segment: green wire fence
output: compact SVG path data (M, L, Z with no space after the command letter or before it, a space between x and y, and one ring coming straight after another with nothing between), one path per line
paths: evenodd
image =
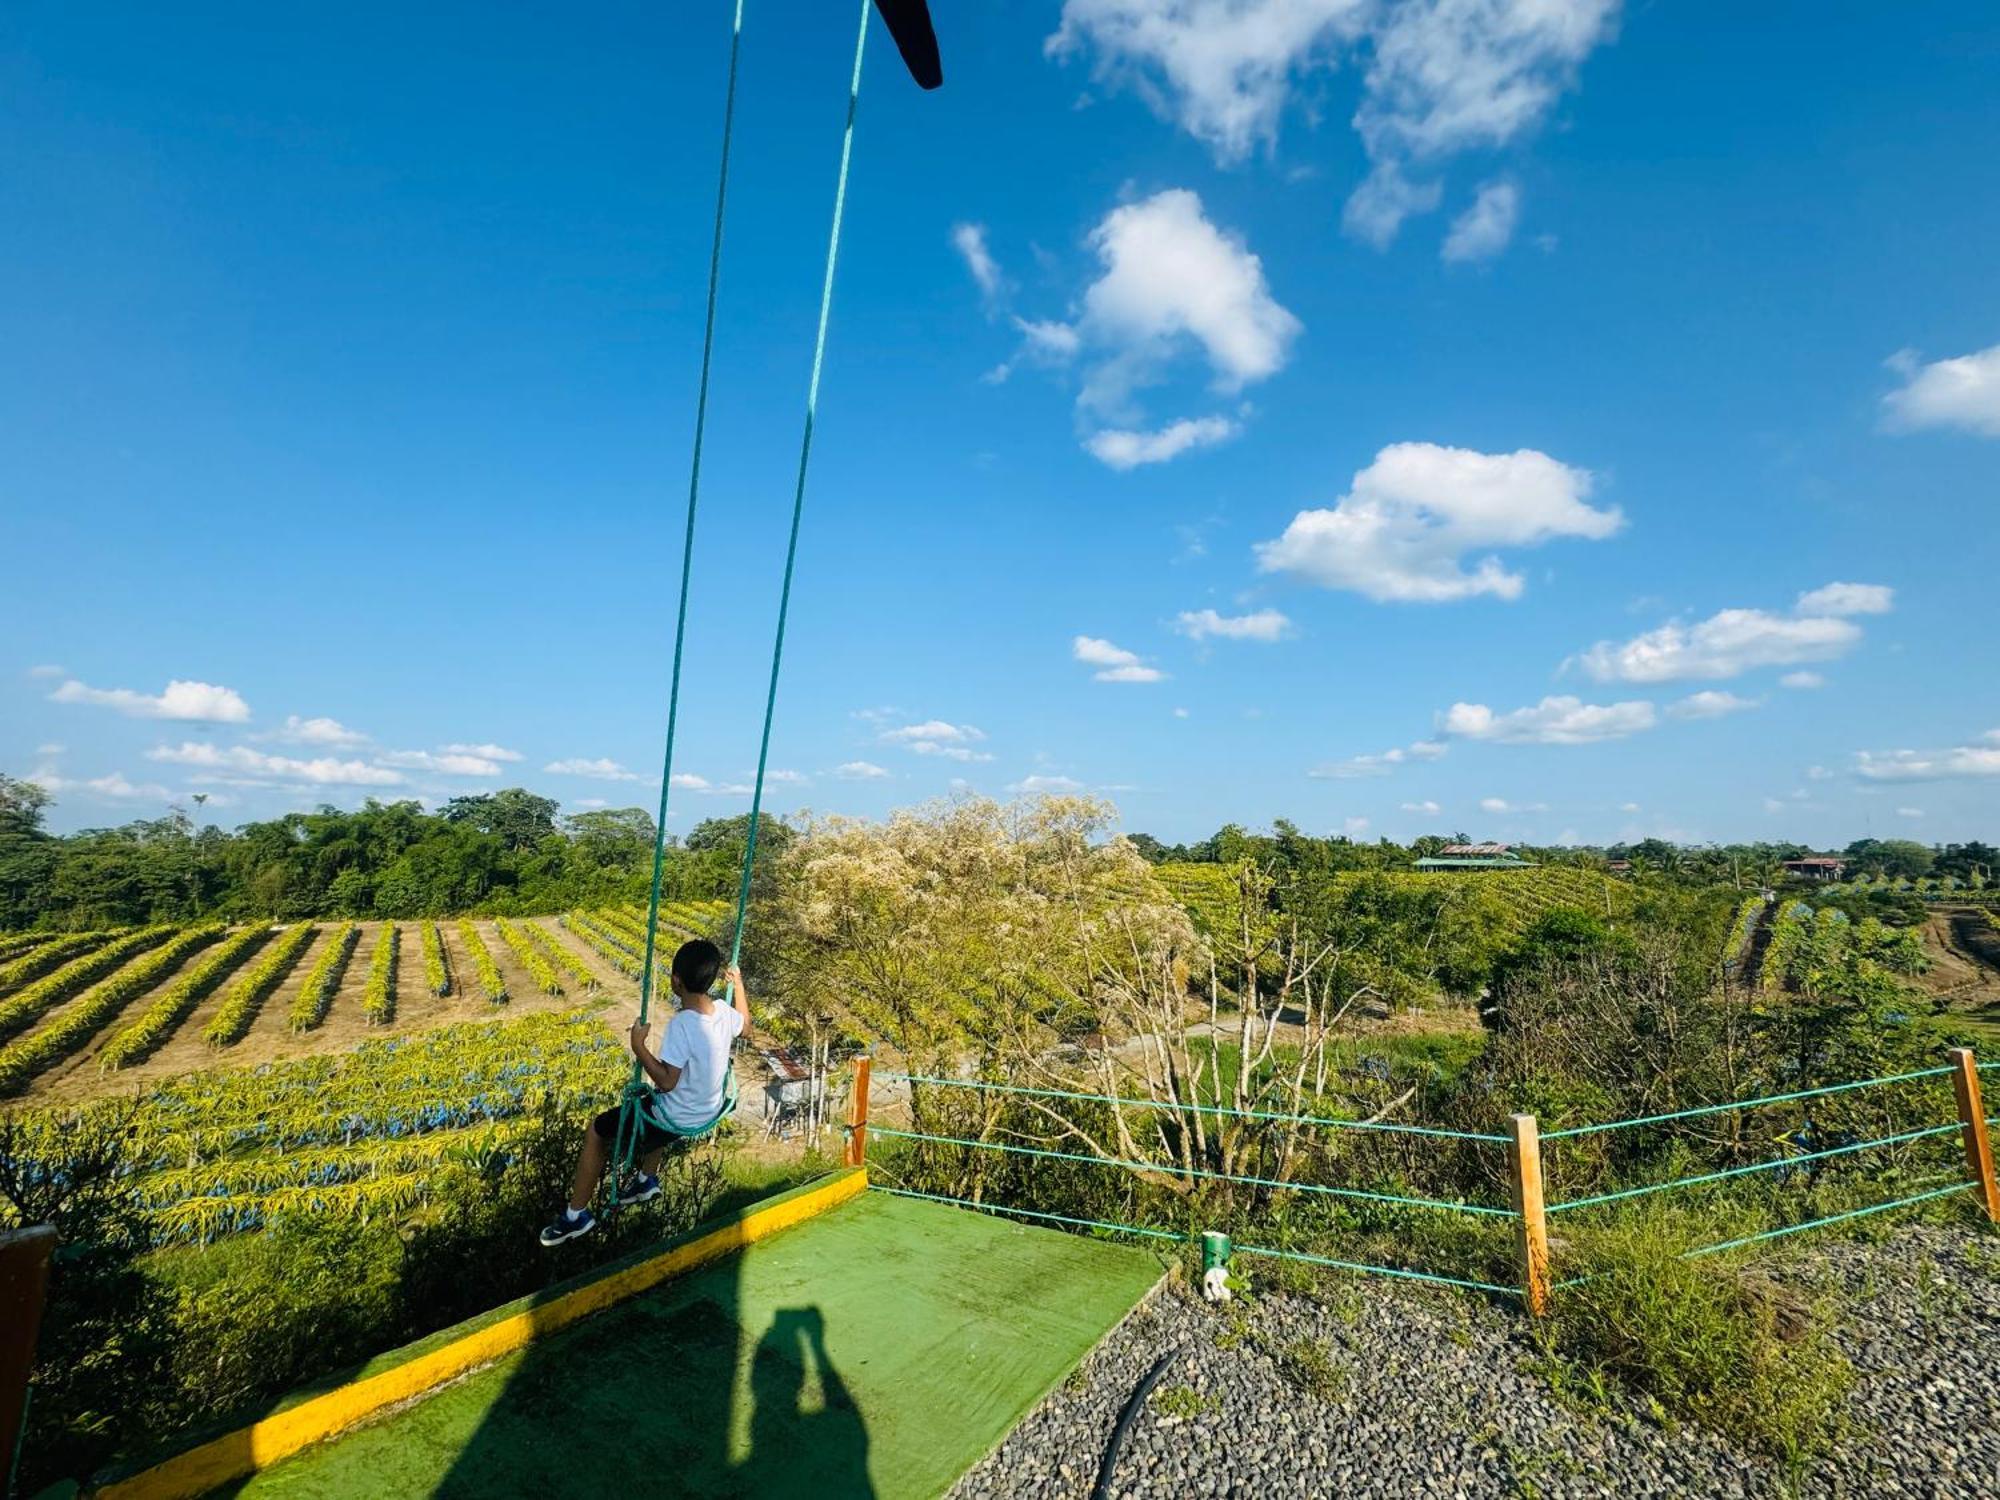
M1719 1253L1970 1191L1976 1192L1988 1217L2000 1223L2000 1187L1996 1187L1990 1131L1997 1122L1983 1114L1978 1075L2000 1064L1976 1061L1968 1049L1954 1049L1945 1066L1540 1133L1534 1116L1513 1115L1509 1136L1378 1121L1361 1121L905 1073L881 1075L883 1082L1190 1115L1454 1141L1507 1147L1512 1204L1508 1207L1200 1167L1189 1161L1153 1161L870 1124L866 1073L857 1080L849 1160L861 1163L871 1136L1192 1181L1224 1183L1375 1205L1507 1220L1513 1224L1519 1280L1514 1286L1411 1268L1330 1257L1282 1247L1235 1244L1233 1252L1522 1298L1532 1312L1545 1312L1550 1293L1581 1285L1591 1277L1550 1280L1547 1218L1721 1182L1805 1169L1865 1152L1898 1148L1956 1133L1962 1138L1966 1175L1946 1185L1699 1246L1682 1253L1689 1258ZM1946 1077L1954 1081L1958 1118L1729 1167L1546 1203L1540 1145L1734 1112L1739 1113ZM907 1188L879 1186L896 1195L1094 1231L1181 1242L1200 1239L1200 1228L1170 1229L1020 1207Z

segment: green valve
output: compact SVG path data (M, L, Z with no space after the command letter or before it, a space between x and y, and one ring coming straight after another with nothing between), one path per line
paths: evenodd
M1214 1303L1229 1301L1231 1294L1228 1284L1228 1263L1232 1246L1227 1234L1219 1231L1204 1231L1202 1237L1203 1271L1202 1288L1205 1299Z

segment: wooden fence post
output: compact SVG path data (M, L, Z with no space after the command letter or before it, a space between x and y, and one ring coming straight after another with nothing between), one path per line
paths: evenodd
M1989 1220L2000 1224L2000 1184L1996 1184L1995 1162L1985 1118L1975 1056L1970 1048L1954 1048L1948 1053L1954 1066L1954 1081L1963 1144L1969 1173L1976 1187Z
M865 1053L855 1058L855 1073L850 1108L849 1129L845 1160L847 1167L865 1166L866 1134L869 1115L871 1057Z
M1521 1291L1527 1311L1538 1318L1547 1312L1550 1292L1545 1200L1537 1121L1534 1115L1517 1114L1510 1117L1510 1167L1512 1204L1516 1217L1517 1252L1521 1275Z
M4 1485L18 1450L37 1338L46 1295L49 1262L57 1237L54 1227L41 1225L0 1233L0 1488Z

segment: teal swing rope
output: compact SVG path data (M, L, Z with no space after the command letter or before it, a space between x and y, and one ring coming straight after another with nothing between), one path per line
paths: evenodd
M843 221L871 0L862 0L815 343L759 752L730 953L731 966L739 963L752 886L770 745L830 315L833 284ZM737 0L732 37L715 226L712 244L706 320L669 703L669 721L663 766L641 983L640 1022L647 1020L652 990L669 795L710 371L744 0ZM622 1105L614 1159L618 1174L628 1170L636 1155L639 1105L648 1092L642 1070L635 1060ZM733 1099L733 1087L723 1105L726 1114Z

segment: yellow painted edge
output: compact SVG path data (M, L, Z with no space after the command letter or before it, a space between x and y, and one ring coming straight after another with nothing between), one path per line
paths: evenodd
M398 1403L405 1402L592 1314L711 1261L834 1208L867 1189L867 1173L850 1171L816 1188L755 1211L658 1256L505 1319L397 1367L341 1387L208 1442L153 1467L92 1492L100 1500L189 1500L263 1469Z

